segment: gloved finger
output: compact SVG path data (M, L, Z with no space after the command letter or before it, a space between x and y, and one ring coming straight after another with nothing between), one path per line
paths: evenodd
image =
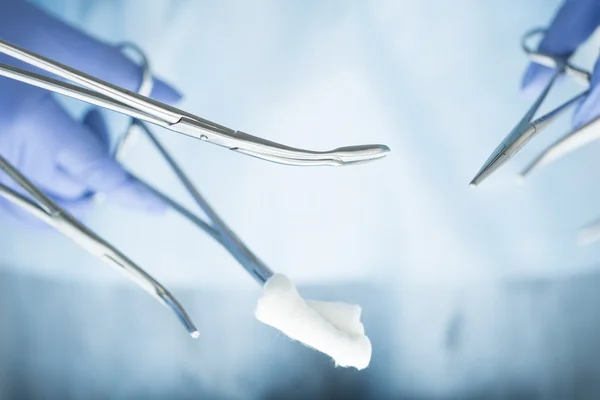
M577 108L573 116L573 127L578 128L600 115L600 57L596 62L593 73L591 83L591 92Z
M65 112L57 127L71 133L69 137L70 144L59 151L57 155L57 164L61 166L68 175L85 186L90 192L106 194L108 200L114 201L124 206L151 212L162 212L167 206L149 190L128 173L124 169L118 162L111 157L100 137L107 135L107 133L98 132L94 133L93 129L106 130L106 126L98 109L91 109L84 119L84 125L72 120Z
M96 108L90 108L84 116L82 121L84 125L90 128L91 132L95 134L100 141L103 147L103 149L107 154L110 150L110 133L109 135L108 127L100 109Z
M71 176L58 165L52 175L52 179L46 183L38 185L43 191L54 199L69 200L74 200L79 199L86 194L88 190L85 185Z
M142 80L141 68L132 61L116 47L102 42L86 34L66 23L49 15L44 11L25 1L8 1L2 8L0 15L0 38L23 47L94 76L132 91L137 91ZM171 104L178 102L182 96L178 91L163 81L156 79L151 97L159 101Z
M72 216L81 221L85 221L89 216L94 208L97 204L95 198L91 195L86 195L74 200L70 200L54 199L54 200L58 206L66 210Z
M540 64L534 63L530 63L523 77L521 88L523 94L528 98L534 98L540 95L549 83L556 70ZM557 79L556 83L558 83L564 79L564 75L560 75Z
M540 52L562 58L566 60L593 33L600 23L600 2L596 0L566 0L558 11L538 47ZM522 89L529 94L539 93L548 83L552 75L551 69L532 63L528 68L522 81Z
M71 176L61 165L56 165L55 170L51 180L51 187L45 188L45 191L55 199L59 199L67 203L72 203L76 200L81 198L86 195L89 191L85 184ZM99 146L104 152L109 153L110 149L110 139L108 129L104 119L99 110L94 109L95 112L87 112L82 121L83 125L89 127L91 131L99 141Z

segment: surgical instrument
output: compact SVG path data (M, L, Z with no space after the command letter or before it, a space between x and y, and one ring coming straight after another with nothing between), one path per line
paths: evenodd
M320 165L341 166L371 161L384 157L390 149L384 145L365 145L341 147L331 151L310 151L284 145L234 130L132 92L126 90L44 57L4 41L0 40L0 52L73 83L65 82L5 64L0 63L0 75L10 78L124 114L200 140L221 146L234 151L261 159L283 164L302 166Z
M549 146L524 169L519 176L519 182L523 182L532 172L552 163L581 148L593 142L600 140L600 117L597 117L570 132ZM582 98L590 94L588 89L544 116L535 121L528 126L526 122L522 120L509 137L503 142L492 156L504 153L504 148L508 148L512 141L512 150L504 161L500 160L495 165L493 160L489 160L472 183L477 184L490 174L519 150L532 137L565 110ZM539 64L555 69L552 79L525 118L531 118L541 103L558 75L562 73L569 75L589 86L590 80L590 73L580 68L576 67L557 57L550 56L533 50L527 45L527 41L533 36L544 34L545 30L539 28L526 33L523 38L522 47L531 60ZM600 219L584 227L579 230L578 241L579 245L586 245L600 241Z
M526 33L522 38L521 47L528 57L535 62L554 69L552 76L542 92L524 116L502 142L496 148L470 183L472 187L477 186L519 152L521 148L529 142L532 138L588 94L588 90L577 95L551 111L535 120L533 118L544 101L559 76L563 74L571 76L588 85L590 81L590 73L569 63L568 61L556 56L549 55L533 50L528 43L530 39L545 33L545 29L537 28Z
M172 310L193 338L197 338L200 334L184 309L169 291L137 265L109 243L97 235L60 207L40 190L7 161L4 157L0 156L0 169L8 175L26 191L34 200L31 200L3 184L0 184L0 196L22 208L29 213L53 227L95 256L119 270L135 283L168 308Z

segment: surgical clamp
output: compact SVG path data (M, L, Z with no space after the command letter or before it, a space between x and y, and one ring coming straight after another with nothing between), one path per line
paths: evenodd
M0 52L62 78L78 84L69 83L5 64L0 63L0 75L86 102L104 108L119 112L140 120L164 127L169 130L224 147L237 152L277 163L300 166L319 165L341 166L375 160L384 157L390 149L384 145L365 145L341 147L331 151L311 151L291 147L231 129L119 87L4 41L0 40Z
M172 310L191 336L195 339L200 335L187 313L171 293L151 276L109 243L97 235L59 206L34 185L4 158L0 155L0 169L8 175L26 191L34 200L31 200L3 184L0 184L0 196L22 208L29 213L53 227L95 256L119 270L166 307Z
M571 76L589 86L590 80L590 73L558 57L541 53L532 49L528 44L529 40L534 37L545 33L545 29L537 28L528 32L522 37L521 48L532 61L554 69L551 79L534 103L512 131L508 135L496 148L470 183L472 187L477 186L519 152L522 147L552 122L589 93L588 89L577 95L548 113L533 121L532 120L560 74L565 74Z

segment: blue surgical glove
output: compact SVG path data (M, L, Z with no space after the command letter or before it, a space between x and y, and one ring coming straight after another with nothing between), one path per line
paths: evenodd
M539 46L539 51L548 54L568 59L584 41L588 39L600 24L600 0L566 0L556 15ZM594 67L591 84L591 92L578 106L573 116L573 125L575 129L600 115L600 57ZM551 69L532 62L524 75L522 86L525 92L534 96L540 93L550 80L553 73Z
M165 206L128 173L110 155L108 134L98 112L89 113L82 121L74 120L49 92L0 76L0 154L61 205L79 217L83 216L93 203L93 194L99 192L106 194L107 198L124 206L150 212L163 210ZM141 70L115 47L105 44L54 18L32 5L20 0L4 0L0 9L0 39L28 49L107 81L133 91L137 90L141 80ZM156 80L151 97L166 103L176 103L181 96L164 82ZM1 201L0 206L21 218L26 216L23 211L6 201ZM22 192L20 188L5 174L0 174L0 182ZM23 68L32 68L0 54L0 61Z

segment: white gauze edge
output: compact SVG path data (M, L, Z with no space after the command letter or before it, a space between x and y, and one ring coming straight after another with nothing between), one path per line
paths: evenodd
M372 350L370 341L364 333L364 327L360 321L361 313L360 306L338 302L306 301L300 296L295 286L286 276L279 274L274 274L265 284L263 293L257 304L255 315L258 320L281 331L291 338L332 357L336 364L343 367L354 367L360 370L366 368L369 364Z

